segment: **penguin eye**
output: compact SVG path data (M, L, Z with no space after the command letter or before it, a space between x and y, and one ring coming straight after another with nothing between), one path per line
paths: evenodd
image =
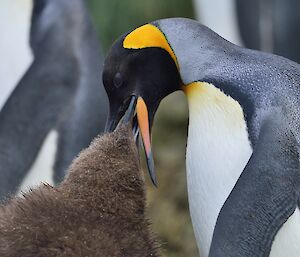
M121 87L123 83L123 79L121 73L119 72L117 72L114 77L113 82L114 86L117 88Z

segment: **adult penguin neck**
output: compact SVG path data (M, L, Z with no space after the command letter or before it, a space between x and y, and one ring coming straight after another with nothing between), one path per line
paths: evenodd
M182 76L185 86L195 82L205 82L211 84L216 88L239 103L242 109L248 129L250 139L252 144L255 144L258 134L254 121L255 111L260 108L265 108L265 105L271 104L272 99L276 97L272 91L272 87L275 88L280 85L280 79L276 77L276 81L272 81L278 74L273 66L277 66L281 70L282 63L280 62L283 58L264 53L242 48L234 45L227 41L223 40L221 44L213 50L208 50L203 61L201 60L197 69L193 67L190 69L194 71L191 76ZM195 59L202 59L196 56ZM183 62L180 67L183 67Z
M287 59L267 53L242 48L226 42L229 47L227 49L222 46L223 52L219 49L217 54L212 52L207 57L205 67L195 80L212 84L226 95L228 95L239 103L243 111L249 134L252 145L256 143L259 131L259 122L256 120L257 110L268 109L272 104L280 102L280 95L276 94L276 90L282 90L283 85L290 84L293 91L295 85L300 82L289 81L288 78L295 74L294 70L297 69L297 65ZM285 94L288 94L289 89L285 89Z
M284 58L261 52L242 48L235 45L226 40L208 28L193 20L182 18L173 18L158 21L154 24L163 32L176 56L178 63L180 74L183 84L187 85L194 82L207 82L213 84L214 86L240 103L245 115L247 123L252 122L252 117L255 110L268 102L274 95L274 85L278 86L278 90L282 90L282 84L285 84L291 72L299 73L299 65ZM250 138L256 138L257 134L251 134L256 130L250 129ZM250 127L254 124L246 124ZM268 95L267 99L264 98Z

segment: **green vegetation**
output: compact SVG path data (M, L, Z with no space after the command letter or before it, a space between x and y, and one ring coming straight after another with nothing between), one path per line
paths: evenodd
M195 257L198 255L188 209L185 166L185 152L187 132L187 108L185 100L182 93L175 93L162 102L157 114L153 130L153 150L155 159L159 185L158 189L154 188L149 181L146 166L144 165L145 175L148 187L148 214L153 224L153 228L162 244L162 252L165 257L180 257L184 256ZM172 17L186 17L193 18L194 15L193 10L192 0L150 0L146 1L140 0L87 0L92 13L103 49L106 51L114 40L124 33L150 21L163 18ZM145 156L142 152L140 156Z
M106 51L108 48L115 39L124 33L136 27L151 21L164 18L173 17L187 17L191 18L194 17L193 6L191 0L114 0L89 0L87 1L94 19L101 42Z

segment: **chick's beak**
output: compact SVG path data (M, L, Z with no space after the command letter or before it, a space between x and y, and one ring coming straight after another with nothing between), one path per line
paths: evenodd
M132 96L130 100L128 108L125 113L123 117L120 122L121 123L127 124L130 123L132 124L134 120L134 116L136 104L136 97L134 96ZM133 124L132 127L133 131L135 130L135 126ZM113 123L110 123L110 127L111 125Z
M151 125L149 121L149 115L147 106L145 102L142 97L131 96L129 102L129 106L128 104L127 110L123 118L123 122L133 122L132 129L133 127L133 132L136 142L138 139L138 135L140 134L142 139L146 156L147 163L149 174L151 178L152 183L157 187L157 182L156 175L154 167L154 162L151 147ZM123 114L121 110L116 112L110 110L110 114L106 124L105 132L112 132L115 128L121 118ZM136 114L132 120L133 114L136 109ZM123 108L119 109L122 110Z

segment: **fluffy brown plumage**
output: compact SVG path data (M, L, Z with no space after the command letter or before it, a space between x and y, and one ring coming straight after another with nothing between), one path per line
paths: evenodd
M24 198L14 198L5 206L0 208L0 257L7 257L76 257L152 257L159 256L156 242L151 235L148 222L145 216L145 196L143 175L140 169L138 154L132 135L130 125L120 125L115 132L96 138L90 146L80 154L78 158L74 160L68 176L61 185L55 188L48 185L44 185L24 195Z

